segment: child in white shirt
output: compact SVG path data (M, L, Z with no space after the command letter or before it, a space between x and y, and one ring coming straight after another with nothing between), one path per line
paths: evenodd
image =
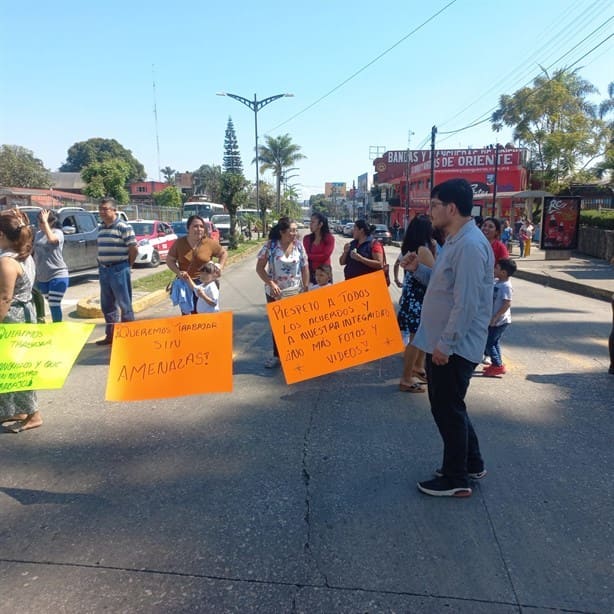
M189 276L187 280L197 298L197 303L196 307L197 313L210 313L219 312L219 290L216 281L219 277L219 269L214 262L207 262L199 270L199 277L201 284L197 285Z
M332 269L330 265L323 264L317 267L314 272L316 281L317 282L309 285L309 290L312 290L327 286L332 284Z
M483 375L487 377L497 377L506 373L506 368L502 361L500 340L511 321L512 286L510 278L516 272L517 266L515 262L508 258L498 259L494 269L495 279L493 298L493 313L488 329L488 336L484 353L491 358L492 364L483 370Z

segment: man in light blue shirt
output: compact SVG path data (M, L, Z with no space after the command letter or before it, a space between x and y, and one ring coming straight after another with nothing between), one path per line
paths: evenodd
M490 244L471 217L473 193L470 184L464 179L452 179L435 186L431 193L431 214L434 227L443 230L446 236L445 246L436 260L432 270L418 264L416 254L407 254L400 264L428 287L423 302L420 325L412 343L426 353L426 367L431 410L444 444L443 462L441 468L435 471L435 478L418 484L419 491L429 495L464 497L472 495L469 479L480 479L486 474L477 436L466 411L465 397L473 371L483 355L492 310L494 254Z

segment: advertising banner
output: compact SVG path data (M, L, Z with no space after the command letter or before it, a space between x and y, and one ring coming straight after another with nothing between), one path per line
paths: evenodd
M290 384L337 371L402 352L404 348L396 317L383 272L378 271L346 281L267 304L268 316L278 350L286 382Z
M540 248L546 250L572 250L577 248L580 214L580 207L581 199L577 197L545 197L540 238Z

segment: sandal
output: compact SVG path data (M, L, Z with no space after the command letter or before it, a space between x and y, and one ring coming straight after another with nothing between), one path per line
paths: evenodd
M425 384L428 383L426 372L417 371L413 371L413 376L420 382Z
M276 356L272 356L266 360L264 364L265 368L274 368L280 365L280 359Z
M416 382L410 385L399 383L399 390L404 392L417 393L424 393L425 389L421 383Z

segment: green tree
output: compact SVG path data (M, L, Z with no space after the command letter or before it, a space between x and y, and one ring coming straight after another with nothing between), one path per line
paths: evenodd
M182 205L182 192L175 186L169 185L169 186L160 191L153 194L153 198L156 205L160 207L169 207L180 208Z
M92 138L86 141L78 142L74 144L69 148L66 162L60 167L60 171L67 172L80 172L86 167L95 162L104 162L111 159L119 159L123 161L127 164L129 170L127 181L141 181L145 179L145 170L142 164L133 156L131 151L126 149L118 142L114 139Z
M126 186L128 176L130 172L130 167L126 162L120 159L111 159L101 162L95 162L89 165L82 170L81 175L83 179L87 184L83 191L87 195L96 199L101 199L107 197L111 197L115 199L118 204L127 204L129 201L129 195Z
M14 145L2 145L0 148L0 185L8 187L35 188L49 188L51 185L51 179L49 171L44 167L43 162L39 159L35 158L32 151L20 146Z
M205 164L200 166L197 170L193 171L194 194L205 196L210 202L221 203L221 180L222 170L220 165L209 165Z
M161 174L163 175L167 183L173 186L175 182L175 178L176 170L168 166L165 167L161 169L160 170Z
M241 158L233 123L231 118L229 116L225 133L224 145L223 168L224 171L243 175L243 170Z
M249 182L240 174L227 171L222 173L221 182L221 201L226 208L230 216L230 228L229 249L236 249L238 244L238 239L236 231L237 209L247 201L247 189Z
M514 128L514 139L519 141L521 146L526 147L531 154L530 169L541 178L542 185L547 189L555 192L574 179L575 175L604 152L605 146L603 139L602 123L597 116L596 107L587 101L587 96L597 91L593 85L579 77L576 71L562 70L555 71L551 78L546 72L534 79L532 86L522 88L511 95L501 95L499 107L491 117L493 129L499 131L504 125Z
M605 149L603 158L596 166L593 170L598 178L600 179L608 174L611 181L614 170L614 81L608 85L608 98L603 101L599 107L599 117L603 123Z
M300 151L301 147L299 145L292 143L291 137L287 134L277 137L265 136L266 145L259 146L258 154L260 161L260 174L270 170L276 178L276 210L279 214L281 210L281 186L284 170L291 167L294 167L299 160L306 158Z

